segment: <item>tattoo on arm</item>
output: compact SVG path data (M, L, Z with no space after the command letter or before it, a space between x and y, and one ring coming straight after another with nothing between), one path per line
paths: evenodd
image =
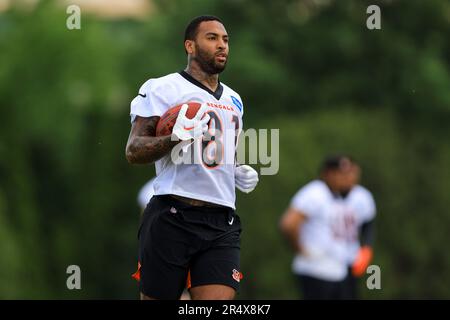
M159 117L151 117L147 118L137 117L136 118L132 125L126 148L126 157L129 162L135 164L144 164L153 163L161 158L169 152L179 141L171 141L171 135L156 137L156 127Z

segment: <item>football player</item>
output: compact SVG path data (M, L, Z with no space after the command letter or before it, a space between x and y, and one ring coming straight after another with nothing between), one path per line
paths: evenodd
M322 166L320 178L307 184L299 190L292 200L290 206L281 219L280 224L281 230L290 242L295 252L295 256L292 266L293 272L298 278L301 290L305 299L353 299L357 297L356 290L356 278L364 274L372 258L373 237L374 233L375 202L370 191L358 184L360 173L360 167L350 156L331 156L325 160Z
M235 160L237 138L242 129L243 104L239 94L219 80L219 74L226 68L229 52L229 36L221 20L213 16L200 16L190 22L185 31L184 46L188 61L187 66L184 70L146 81L141 87L138 94L131 103L131 130L126 148L126 157L130 163L140 164L155 163L157 175L153 184L154 195L145 209L138 233L139 243L139 267L141 299L178 299L189 277L190 292L193 299L233 299L242 277L240 270L240 241L241 225L239 217L235 212L235 187L247 193L254 189L258 181L258 172L246 165L238 165ZM154 136L159 118L170 108L186 102L197 102L203 104L193 119L186 116L187 104L181 108L171 134L166 136ZM175 164L170 152L180 141L190 148L191 154L196 156L196 162Z

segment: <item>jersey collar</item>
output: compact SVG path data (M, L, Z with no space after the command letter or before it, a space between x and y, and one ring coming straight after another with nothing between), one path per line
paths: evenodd
M349 192L334 192L330 187L325 181L321 179L321 180L325 185L334 199L346 199L353 189L353 188L347 191Z
M215 92L211 90L193 77L185 71L184 70L179 72L180 75L188 81L202 89L206 91L210 94L214 96L219 101L221 97L223 92L223 87L219 80L218 85L218 86Z

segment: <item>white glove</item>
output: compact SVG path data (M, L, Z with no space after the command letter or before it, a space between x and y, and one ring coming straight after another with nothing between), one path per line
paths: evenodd
M248 193L254 190L259 180L257 171L255 170L251 167L247 165L242 165L240 166L236 166L235 169L235 184L238 189L245 193Z
M192 119L186 118L186 113L188 108L188 104L183 104L180 110L176 121L174 126L172 130L172 140L182 140L184 141L198 138L202 136L208 129L208 123L211 117L207 114L202 118L207 108L207 104L202 104L196 115Z

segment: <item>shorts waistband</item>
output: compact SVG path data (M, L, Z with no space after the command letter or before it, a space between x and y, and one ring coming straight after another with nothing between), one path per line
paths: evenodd
M192 206L201 207L221 208L229 208L224 206L213 203L195 199L185 197L177 195L168 195L171 197L179 201L183 202Z
M214 213L225 213L232 214L235 212L232 208L212 203L190 198L183 197L176 195L169 194L165 195L159 195L155 196L163 201L169 205L173 205L177 207L182 210L185 209L197 210L202 211Z

